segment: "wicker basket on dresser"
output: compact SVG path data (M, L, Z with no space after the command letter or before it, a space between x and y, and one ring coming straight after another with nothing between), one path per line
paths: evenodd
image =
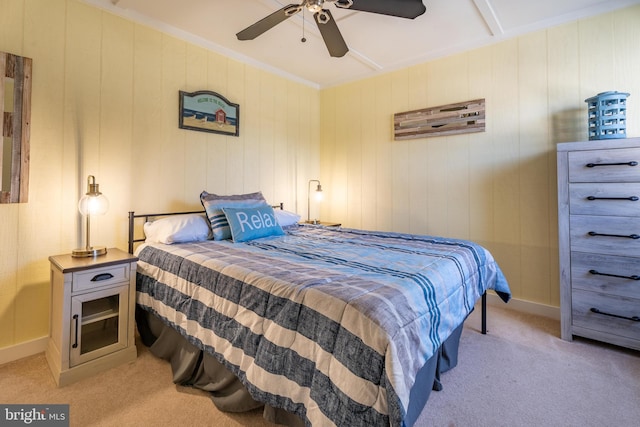
M561 337L566 340L572 340L574 335L640 350L640 138L561 143L557 147L559 239L561 302Z

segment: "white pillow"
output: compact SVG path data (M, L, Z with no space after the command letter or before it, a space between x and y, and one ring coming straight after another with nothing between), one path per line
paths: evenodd
M290 226L296 224L300 221L301 216L295 213L284 210L276 209L274 210L276 219L280 226L283 227Z
M210 230L208 222L204 214L185 214L166 217L152 222L147 222L143 225L147 243L161 243L168 244L207 240L210 236Z

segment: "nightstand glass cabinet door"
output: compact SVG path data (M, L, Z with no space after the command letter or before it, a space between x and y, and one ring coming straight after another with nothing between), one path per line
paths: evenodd
M77 365L127 347L127 311L129 307L128 294L128 286L120 286L89 293L73 296L71 305L70 356L70 367Z

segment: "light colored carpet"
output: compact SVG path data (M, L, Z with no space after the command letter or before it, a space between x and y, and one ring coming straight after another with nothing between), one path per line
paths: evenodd
M499 307L489 306L489 334L484 336L479 333L479 309L471 315L462 334L458 367L442 376L444 390L433 393L417 423L417 427L518 426L640 426L640 353L584 340L576 340L570 343L559 339L559 323L554 320L522 314ZM126 364L62 388L56 388L43 353L0 366L0 403L44 404L69 403L71 426L273 426L262 419L261 410L240 414L219 413L204 392L172 384L169 364L151 355L142 344L138 343L138 358L135 363Z
M506 309L490 306L488 310L488 335L479 334L479 310L475 311L467 322L461 340L458 367L442 375L444 390L432 394L418 422L420 426L476 427L487 426L495 427L530 426L564 427L605 426L640 426L640 352L576 338L572 343L560 339L560 325L558 321L519 313Z

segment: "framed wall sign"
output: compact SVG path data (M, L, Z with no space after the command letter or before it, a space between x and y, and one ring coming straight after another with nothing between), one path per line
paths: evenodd
M235 136L239 136L239 105L231 102L221 95L215 92L202 90L194 92L179 91L179 127L185 129L216 133Z

